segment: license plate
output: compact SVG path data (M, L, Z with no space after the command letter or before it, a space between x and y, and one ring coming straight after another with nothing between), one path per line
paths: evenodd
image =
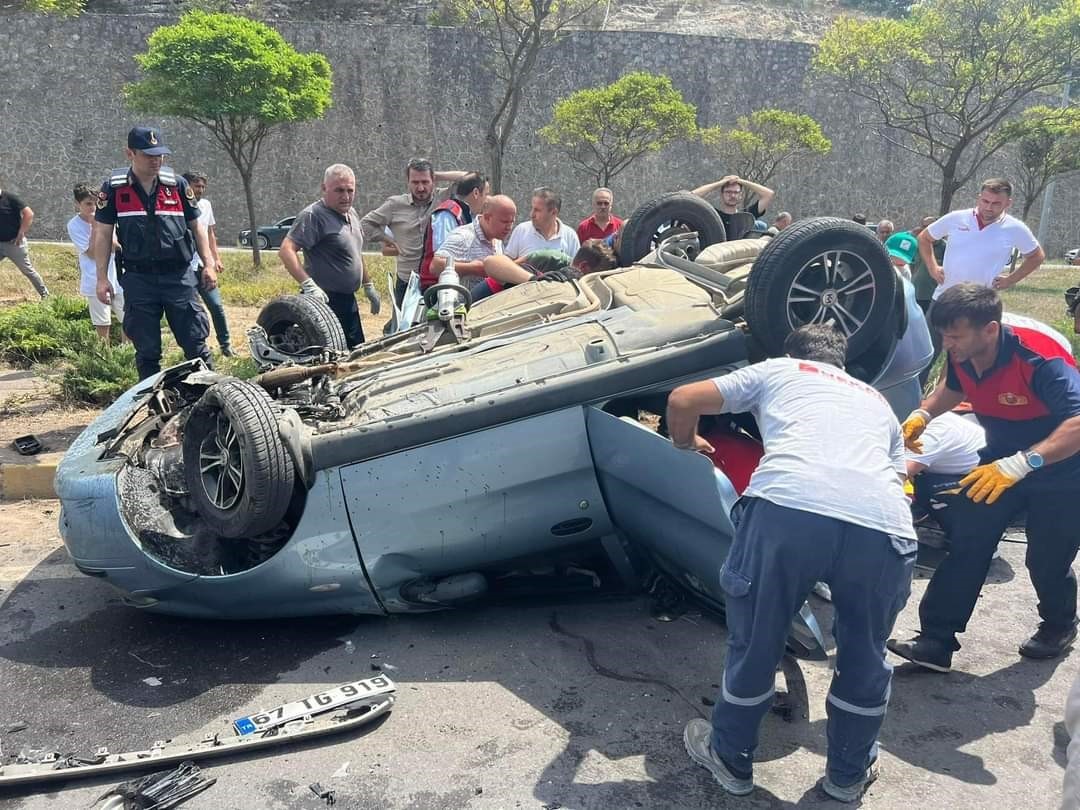
M341 685L298 701L291 702L257 714L236 719L233 726L237 734L243 736L271 728L305 716L324 712L353 702L368 697L395 691L396 685L386 676L378 676Z

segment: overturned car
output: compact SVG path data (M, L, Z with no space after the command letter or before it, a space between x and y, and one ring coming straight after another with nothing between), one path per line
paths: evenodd
M456 606L477 598L549 591L669 588L722 608L718 573L734 533L727 516L761 450L752 434L724 422L714 428L715 459L678 450L660 433L631 418L647 407L661 414L665 394L682 382L718 375L777 352L787 332L805 322L831 320L850 335L850 372L876 385L903 414L919 400L917 376L931 356L929 334L910 285L900 280L873 234L845 220L815 219L797 223L773 239L701 244L697 223L674 230L653 205L660 245L632 266L565 281L524 283L467 308L465 290L447 281L428 291L424 323L348 352L330 310L302 297L284 297L265 307L251 336L253 354L266 369L251 382L223 376L194 360L169 369L127 391L76 439L57 471L62 536L78 569L118 587L129 605L175 614L219 618L411 612ZM821 655L821 635L807 607L793 625L791 648L805 656Z

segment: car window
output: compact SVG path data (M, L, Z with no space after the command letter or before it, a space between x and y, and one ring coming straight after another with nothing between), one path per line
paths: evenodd
M280 220L277 224L278 227L284 227L286 228L290 227L294 224L296 217L292 216Z

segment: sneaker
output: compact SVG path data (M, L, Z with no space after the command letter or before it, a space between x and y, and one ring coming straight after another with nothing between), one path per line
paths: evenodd
M1042 622L1035 634L1020 646L1019 652L1022 656L1033 659L1050 659L1058 657L1064 653L1077 637L1077 628L1075 624L1064 628L1053 628Z
M835 800L846 803L854 802L861 798L865 791L879 777L879 767L875 758L869 765L863 778L852 785L844 786L836 785L827 774L821 782L821 788L827 795Z
M222 356L227 357L234 357L235 354L230 345L227 344L220 347Z
M951 670L952 651L948 649L944 643L924 636L917 636L914 640L905 642L894 639L889 639L886 644L887 649L897 655L922 667L938 672L946 673Z
M696 718L689 721L684 730L684 744L691 759L708 770L725 791L733 795L742 796L750 794L754 787L752 778L741 778L735 775L711 747L712 726L706 719Z

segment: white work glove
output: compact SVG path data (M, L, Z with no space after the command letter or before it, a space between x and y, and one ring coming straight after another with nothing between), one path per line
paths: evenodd
M367 282L363 284L363 290L366 297L370 303L370 311L372 315L378 315L381 308L381 299L372 282Z
M329 300L327 295L316 283L313 279L309 277L302 282L300 291L301 295L310 296L323 303L327 304Z

